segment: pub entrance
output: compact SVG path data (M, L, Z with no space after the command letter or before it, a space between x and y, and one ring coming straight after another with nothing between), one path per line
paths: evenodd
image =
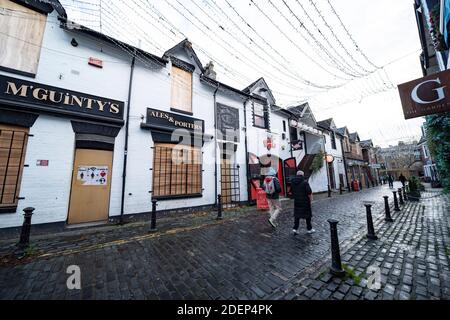
M109 205L111 184L113 151L105 150L81 149L75 149L75 156L73 169L71 193L69 207L68 224L76 224L92 222L107 221L109 214Z

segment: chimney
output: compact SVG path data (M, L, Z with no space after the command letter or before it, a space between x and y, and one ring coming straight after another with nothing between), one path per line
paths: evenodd
M216 75L217 75L215 71L214 70L214 65L212 61L211 61L205 66L205 70L204 75L209 78L215 80L216 80Z

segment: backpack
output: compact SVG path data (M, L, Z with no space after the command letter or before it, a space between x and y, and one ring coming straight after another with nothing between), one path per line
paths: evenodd
M280 186L276 184L276 177L267 177L264 181L265 190L266 194L271 195L275 194L276 193L280 193L281 191L281 190Z
M264 181L264 187L266 194L271 195L275 193L275 187L274 178L270 177L267 177Z

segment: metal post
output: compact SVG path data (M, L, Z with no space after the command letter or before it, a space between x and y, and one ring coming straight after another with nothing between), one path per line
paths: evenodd
M402 187L403 191L403 195L404 201L408 201L408 198L406 192L406 187L404 187L406 186Z
M402 191L402 189L400 188L398 188L399 201L400 205L404 205L405 204L403 200Z
M31 219L35 208L31 207L28 207L22 210L26 213L24 213L24 219L21 231L19 246L23 248L28 246L29 244L29 240L31 228Z
M375 234L372 217L372 213L371 210L372 205L370 204L365 204L366 209L367 223L368 232L367 234L367 238L373 240L377 240L378 238Z
M329 184L328 187L328 197L331 197L331 188Z
M394 196L394 210L396 211L400 211L399 205L397 197L397 193L396 191L392 191Z
M342 184L339 185L339 190L341 196L343 193L343 189Z
M332 262L330 270L331 274L338 277L342 277L345 276L345 271L342 269L340 253L338 237L337 228L338 221L333 219L329 219L326 221L328 221L330 225L331 241L331 246Z
M156 226L156 214L157 200L152 200L152 208L151 219L151 223L150 232L154 232L157 231Z
M389 197L388 196L384 196L385 210L385 221L388 222L392 222L394 221L391 216L390 211L389 200L388 202Z
M218 198L218 206L217 210L218 214L217 216L217 220L219 220L223 219L222 216L222 197L219 193Z

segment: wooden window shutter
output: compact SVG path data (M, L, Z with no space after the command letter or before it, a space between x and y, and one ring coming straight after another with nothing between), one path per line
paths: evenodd
M178 110L189 113L192 113L192 73L186 71L178 67L172 66L172 79L171 102L171 107Z
M34 76L37 72L41 48L46 22L47 16L20 5L8 0L0 0L0 8L2 8L2 13L0 16L0 29L2 32L0 35L0 67Z
M0 125L0 208L8 208L17 206L23 169L28 137L28 128L25 128L13 126Z

